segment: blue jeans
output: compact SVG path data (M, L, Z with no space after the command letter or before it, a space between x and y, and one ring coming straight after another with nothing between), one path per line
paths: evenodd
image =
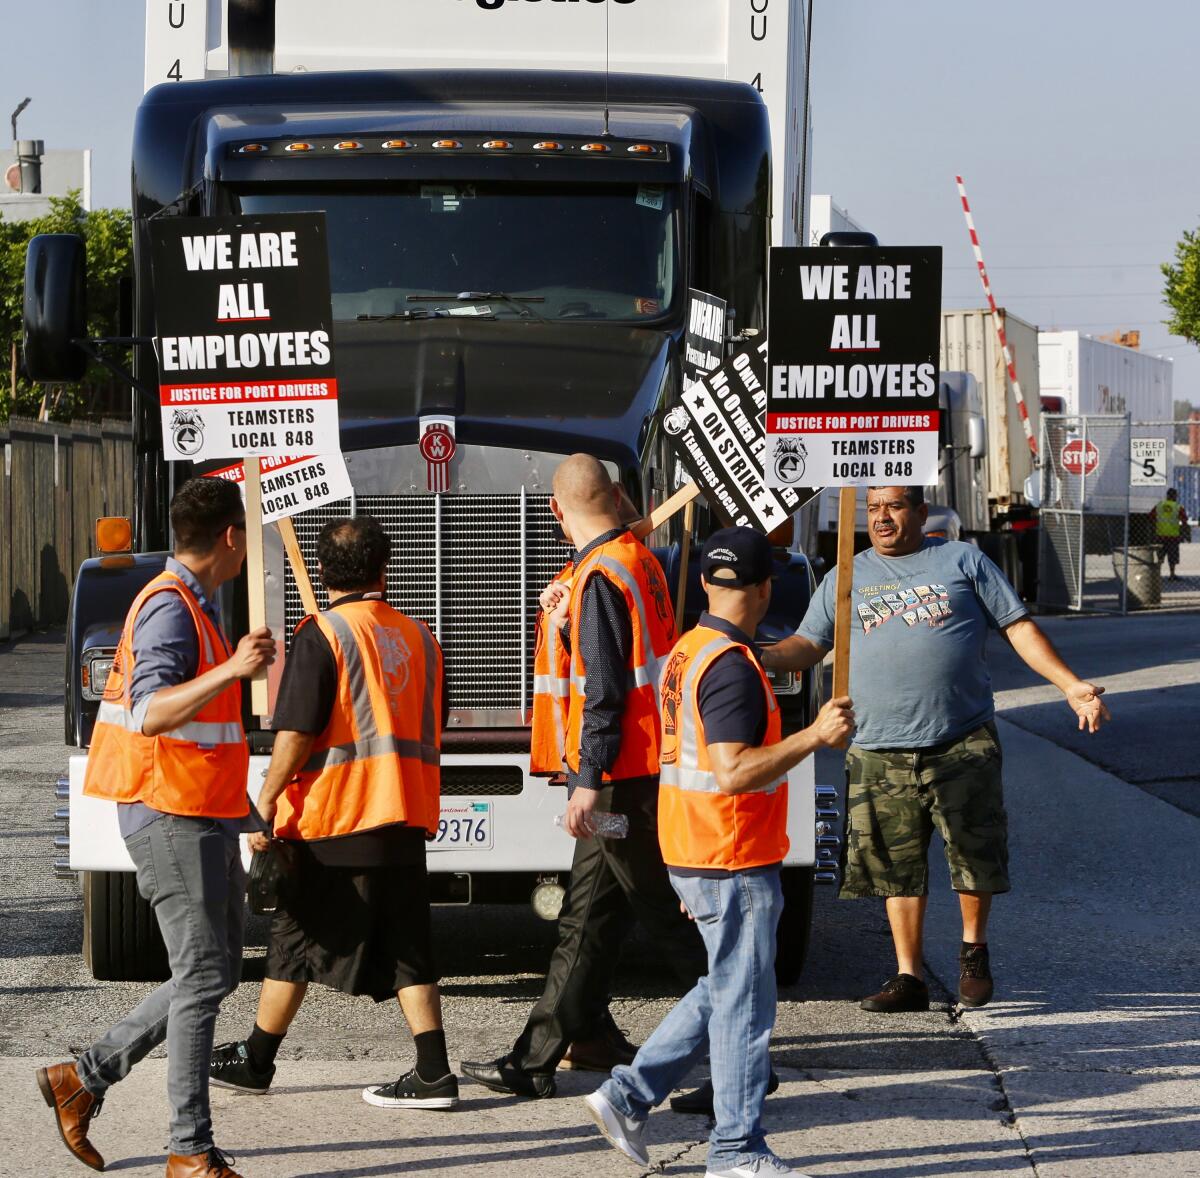
M170 1152L186 1156L206 1152L213 1144L209 1096L209 1068L217 1014L221 1001L240 981L244 924L245 876L238 843L213 819L163 815L125 841L136 868L138 889L154 909L168 953L172 976L78 1058L77 1069L82 1084L99 1097L165 1038L168 1057L168 1097L171 1105Z
M727 1169L768 1153L762 1126L762 1111L770 1074L769 1041L776 1014L775 937L783 902L779 869L742 871L720 879L671 874L671 884L696 922L707 949L709 971L658 1026L638 1052L631 1066L618 1066L599 1091L622 1114L641 1121L677 1086L691 1066L709 1050L714 1094L715 1125L709 1141L708 1169Z

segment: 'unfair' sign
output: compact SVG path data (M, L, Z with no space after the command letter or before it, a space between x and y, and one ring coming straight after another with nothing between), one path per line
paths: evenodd
M332 356L330 289L324 214L307 213L217 218L185 218L155 221L151 224L157 329L156 341L164 454L168 459L200 461L233 456L303 456L339 450L337 387Z
M342 453L292 458L262 458L261 463L261 484L262 518L264 524L333 502L350 498L353 493L350 477ZM245 497L245 475L243 462L207 472L206 477L216 477L235 482Z
M770 340L766 476L771 487L816 486L924 485L936 482L939 456L938 372L941 248L783 248L771 249L768 336Z
M768 533L785 523L816 491L789 487L772 491L763 476L766 348L766 343L744 347L713 372L708 373L682 392L682 403L664 414L663 428L679 458L712 507L726 525L753 526Z

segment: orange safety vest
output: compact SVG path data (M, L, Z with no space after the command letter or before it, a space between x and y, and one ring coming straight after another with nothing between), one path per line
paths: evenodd
M250 811L246 790L249 756L241 719L241 686L235 681L204 706L191 721L156 736L143 735L134 719L130 693L134 667L133 636L138 614L149 597L162 592L176 592L190 611L198 635L197 677L224 663L231 655L225 637L204 612L187 584L174 573L163 571L141 590L129 610L99 708L86 769L83 791L87 796L129 803L141 802L163 813L214 818L243 817Z
M316 737L310 758L279 798L274 834L285 839L316 840L352 834L394 824L420 827L435 835L439 822L442 667L441 651L427 627L379 600L366 599L335 607L300 622L317 624L334 654L337 668L338 694L325 730Z
M628 532L594 549L576 568L570 600L571 676L566 735L566 760L571 770L578 773L587 670L580 653L579 628L583 590L593 576L603 576L623 593L631 619L633 646L627 666L628 686L622 722L621 750L610 772L603 775L604 782L656 775L659 764L658 671L674 640L674 616L665 577L655 556Z
M659 841L665 864L677 867L737 870L779 863L787 855L787 777L747 793L730 796L721 792L710 763L699 703L699 690L703 676L717 657L734 648L750 660L760 677L767 706L767 728L762 748L778 743L782 734L781 715L768 678L749 648L713 628L701 626L684 635L675 645L664 668L661 685L663 727L658 816Z
M551 623L548 613L542 612L538 619L534 657L534 683L531 724L530 774L534 776L555 776L565 771L565 733L569 706L570 666L571 660L558 627ZM555 583L569 581L574 568L573 562L568 564L554 579Z

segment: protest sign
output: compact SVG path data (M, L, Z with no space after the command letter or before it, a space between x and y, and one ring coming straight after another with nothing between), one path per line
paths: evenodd
M770 487L820 486L923 485L936 483L939 457L938 364L940 321L941 247L875 248L785 248L770 250L769 367L766 479Z
M331 330L330 284L324 213L297 213L241 217L161 219L150 222L157 325L156 346L164 456L168 459L197 461L238 456L299 456L338 451L340 442Z
M683 385L686 390L706 373L718 367L723 359L726 321L726 305L723 299L695 289L689 289L689 304L688 328L684 338Z
M765 445L763 421L767 403L765 384L766 342L744 346L717 369L683 392L682 402L663 415L663 429L680 460L724 525L750 525L769 533L780 526L816 492L812 489L786 487L772 491L764 480L762 468Z
M260 470L263 523L270 523L331 502L349 498L353 492L350 478L343 455L333 454L288 458L260 458ZM245 498L245 479L244 464L240 462L207 472L207 477L218 477L237 483Z

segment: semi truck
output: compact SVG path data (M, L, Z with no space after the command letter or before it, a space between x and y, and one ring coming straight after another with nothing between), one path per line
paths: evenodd
M25 366L36 381L76 380L86 353L104 356L112 343L132 348L136 505L130 548L86 560L75 581L67 636L65 727L70 772L58 784L58 872L78 876L84 905L84 958L98 979L161 977L166 965L152 914L138 893L111 804L82 796L87 745L124 616L137 590L161 569L171 543L168 506L174 488L201 469L164 460L158 406L150 222L159 218L321 211L327 226L341 431L353 497L293 517L310 568L319 527L332 516L369 512L385 525L393 544L388 597L433 628L445 653L451 717L443 737L442 818L429 858L434 894L447 904L529 899L542 917L555 917L574 844L552 825L566 791L528 774L532 660L538 593L569 557L548 508L551 477L562 456L581 449L599 456L645 514L671 494L676 464L658 422L678 402L689 287L726 301L729 347L765 331L767 248L804 241L806 74L803 4L725 0L429 0L418 8L376 0L191 3L147 3L146 92L136 115L132 165L134 264L129 334L108 342L82 339L83 254L75 237L35 238L26 263ZM832 787L815 787L810 761L793 775L779 975L794 980L806 952L813 882L835 879L838 840ZM281 647L273 688L303 606L279 536L266 529L267 620ZM813 570L795 541L760 640L768 642L795 629L810 595ZM455 447L445 491L428 491L420 431L430 418L450 425ZM812 674L775 682L788 722L805 723L817 696ZM250 794L256 795L272 746L270 719L249 714ZM677 516L650 538L673 580L688 541ZM235 640L248 626L245 577L222 590L222 613ZM701 605L693 560L685 622ZM702 507L692 530L700 538L713 521Z

